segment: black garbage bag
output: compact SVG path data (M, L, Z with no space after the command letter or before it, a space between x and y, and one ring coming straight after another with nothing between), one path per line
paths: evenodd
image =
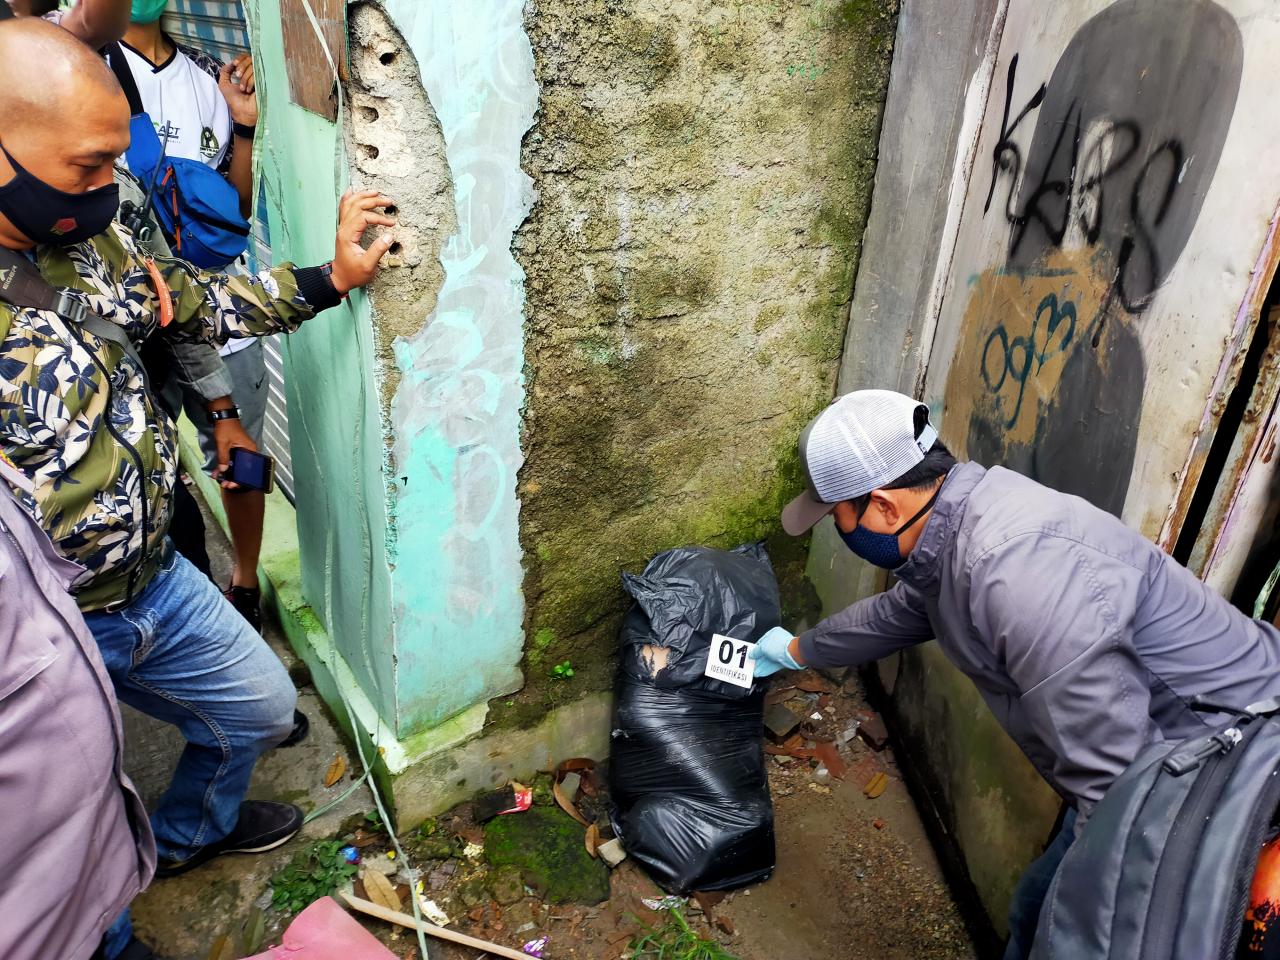
M610 769L613 825L629 855L640 861L669 892L730 889L769 878L775 865L773 814L763 755L763 707L768 681L758 680L748 689L702 675L714 634L753 642L781 620L778 587L762 545L748 545L729 552L697 547L676 548L652 559L641 578L624 574L624 588L637 600L619 633L622 650L611 744Z

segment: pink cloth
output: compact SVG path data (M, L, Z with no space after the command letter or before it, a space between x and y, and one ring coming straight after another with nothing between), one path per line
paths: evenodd
M353 918L332 898L326 897L312 903L296 917L285 931L282 944L245 960L398 960L395 956Z

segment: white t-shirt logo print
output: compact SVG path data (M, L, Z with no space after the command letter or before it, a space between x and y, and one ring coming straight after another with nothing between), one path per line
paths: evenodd
M125 44L121 43L128 68L137 86L143 107L152 121L168 156L198 161L216 169L222 161L231 136L231 119L229 109L216 81L180 48L165 62L156 66Z

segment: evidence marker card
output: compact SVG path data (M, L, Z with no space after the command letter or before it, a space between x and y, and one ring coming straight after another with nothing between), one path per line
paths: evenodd
M755 644L717 634L713 636L709 650L707 663L704 672L705 676L747 688L753 685L755 661L751 657L751 651Z

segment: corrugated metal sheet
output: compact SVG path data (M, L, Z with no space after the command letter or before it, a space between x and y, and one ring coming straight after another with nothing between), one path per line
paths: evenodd
M225 61L249 50L249 40L243 8L239 0L171 0L163 22L165 30L176 39ZM267 414L261 445L277 462L276 476L279 487L293 501L294 491L281 348L275 336L265 342L265 356L270 385ZM264 208L260 205L253 226L252 242L249 252L249 266L252 271L271 263L270 240Z

